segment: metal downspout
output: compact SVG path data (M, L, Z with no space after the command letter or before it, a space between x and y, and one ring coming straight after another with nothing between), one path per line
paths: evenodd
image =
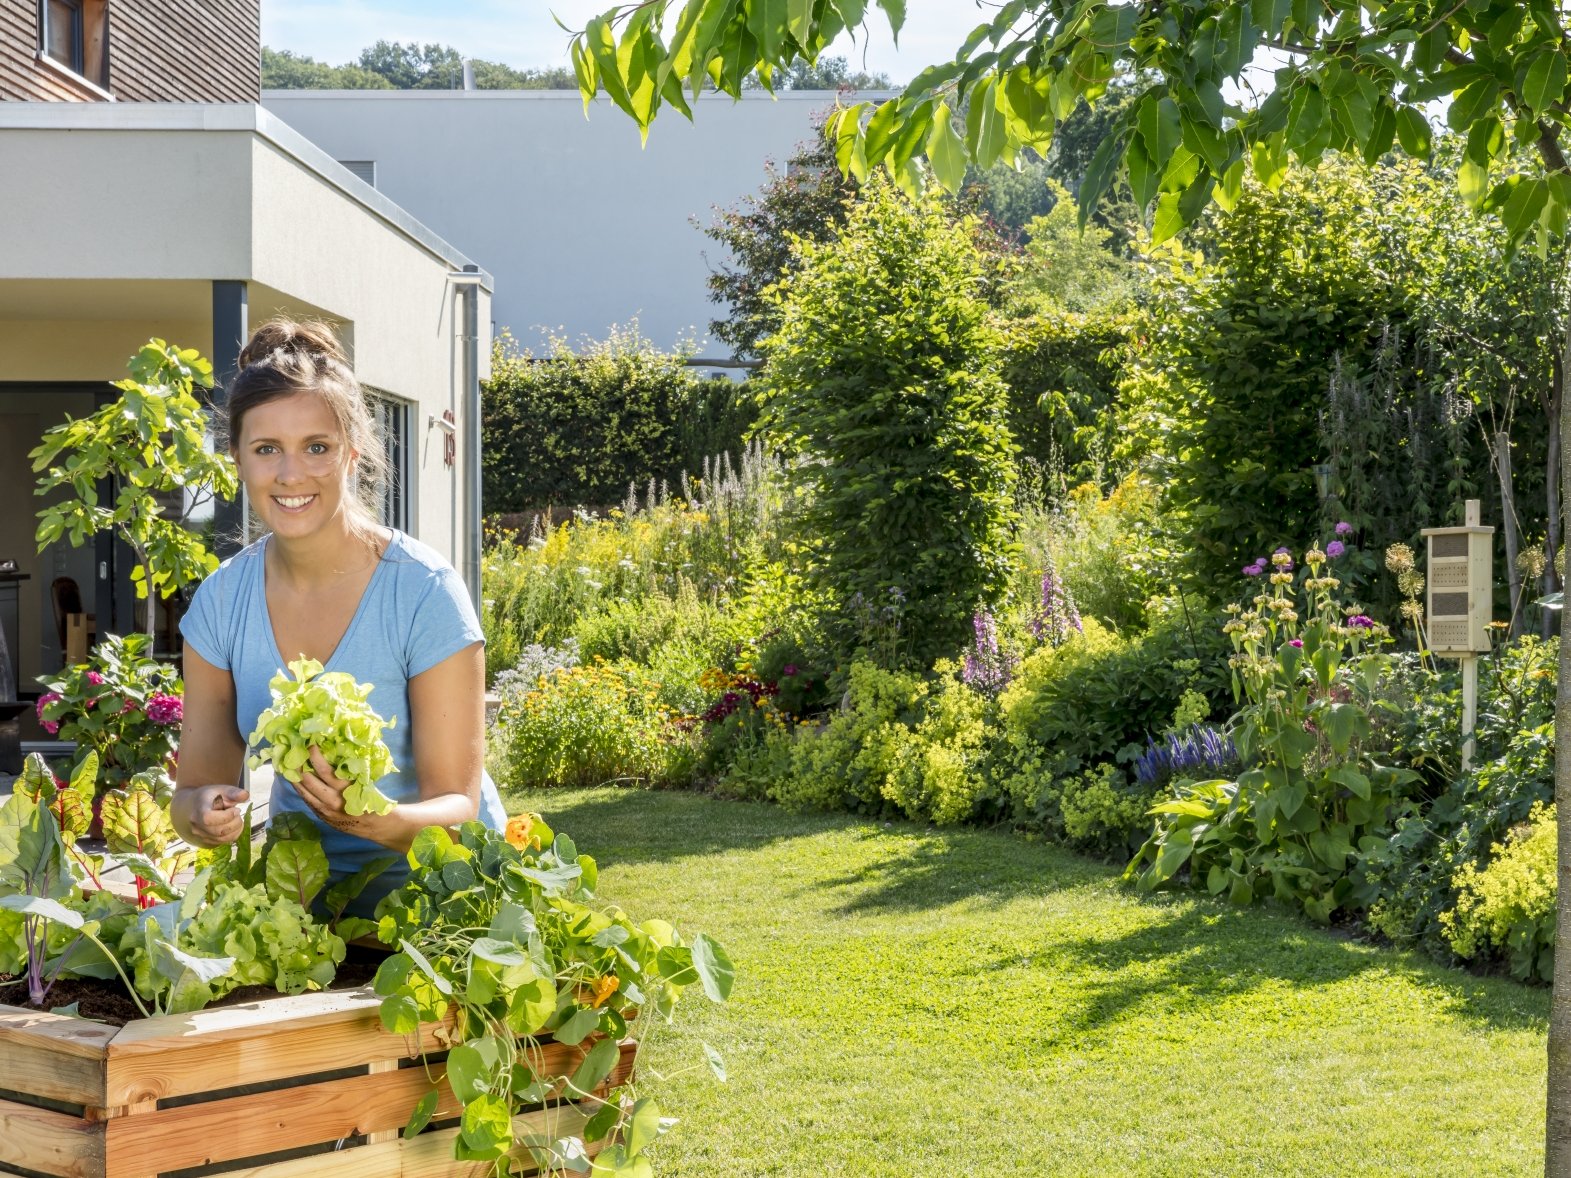
M482 616L481 578L482 514L481 399L480 395L478 317L479 290L479 265L465 264L462 272L477 276L461 287L464 299L464 364L465 378L464 401L464 518L466 533L464 580L469 588L476 616Z

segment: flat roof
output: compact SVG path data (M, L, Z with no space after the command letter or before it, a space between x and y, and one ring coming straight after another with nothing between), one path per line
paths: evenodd
M394 229L458 271L473 261L381 192L361 180L331 156L262 106L253 104L30 102L0 102L0 130L76 130L249 132L265 140ZM481 286L490 293L494 289L493 276L481 268Z

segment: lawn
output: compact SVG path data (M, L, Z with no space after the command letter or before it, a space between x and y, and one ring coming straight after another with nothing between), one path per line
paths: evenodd
M710 1006L697 991L640 1057L644 1089L682 1122L655 1157L661 1178L774 1176L1167 1175L1529 1174L1541 1171L1548 992L1441 968L1419 957L1351 942L1288 916L1187 897L1140 897L1119 885L1115 868L1005 834L811 815L687 794L606 789L513 796L510 809L537 808L599 860L602 898L722 939L738 965L738 986L728 1006ZM725 1057L730 1081L719 1085L702 1062L699 1040L711 1042Z

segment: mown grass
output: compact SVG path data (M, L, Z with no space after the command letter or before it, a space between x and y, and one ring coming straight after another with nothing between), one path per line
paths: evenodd
M739 968L732 1002L712 1007L696 991L641 1055L642 1089L682 1122L655 1155L661 1178L777 1176L1164 1175L1476 1175L1541 1173L1548 993L1440 968L1418 957L1350 942L1280 913L1236 910L1190 896L1141 897L1119 886L1115 869L1009 835L813 816L687 794L603 789L513 797L510 807L540 809L600 862L600 893L639 919L656 914L724 941ZM720 1050L731 1074L722 1086L702 1063L701 1039Z

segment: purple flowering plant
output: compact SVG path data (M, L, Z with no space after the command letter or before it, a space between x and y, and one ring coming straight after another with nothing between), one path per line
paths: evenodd
M77 744L79 759L91 750L99 757L98 793L126 785L138 772L170 773L176 756L183 713L183 684L173 666L145 656L148 640L144 633L123 637L110 635L96 645L88 661L39 680L46 690L36 703L36 716L46 732Z
M1284 547L1248 576L1266 578L1251 598L1230 607L1224 630L1232 640L1231 679L1239 709L1227 727L1244 768L1234 776L1178 786L1175 798L1155 805L1156 828L1125 872L1146 890L1171 882L1186 868L1191 882L1242 905L1270 896L1298 905L1309 917L1326 923L1337 909L1367 903L1354 874L1363 840L1388 836L1414 774L1379 764L1370 745L1372 712L1393 706L1380 698L1379 687L1389 669L1388 630L1344 599L1329 545L1309 547L1295 576L1293 553Z

